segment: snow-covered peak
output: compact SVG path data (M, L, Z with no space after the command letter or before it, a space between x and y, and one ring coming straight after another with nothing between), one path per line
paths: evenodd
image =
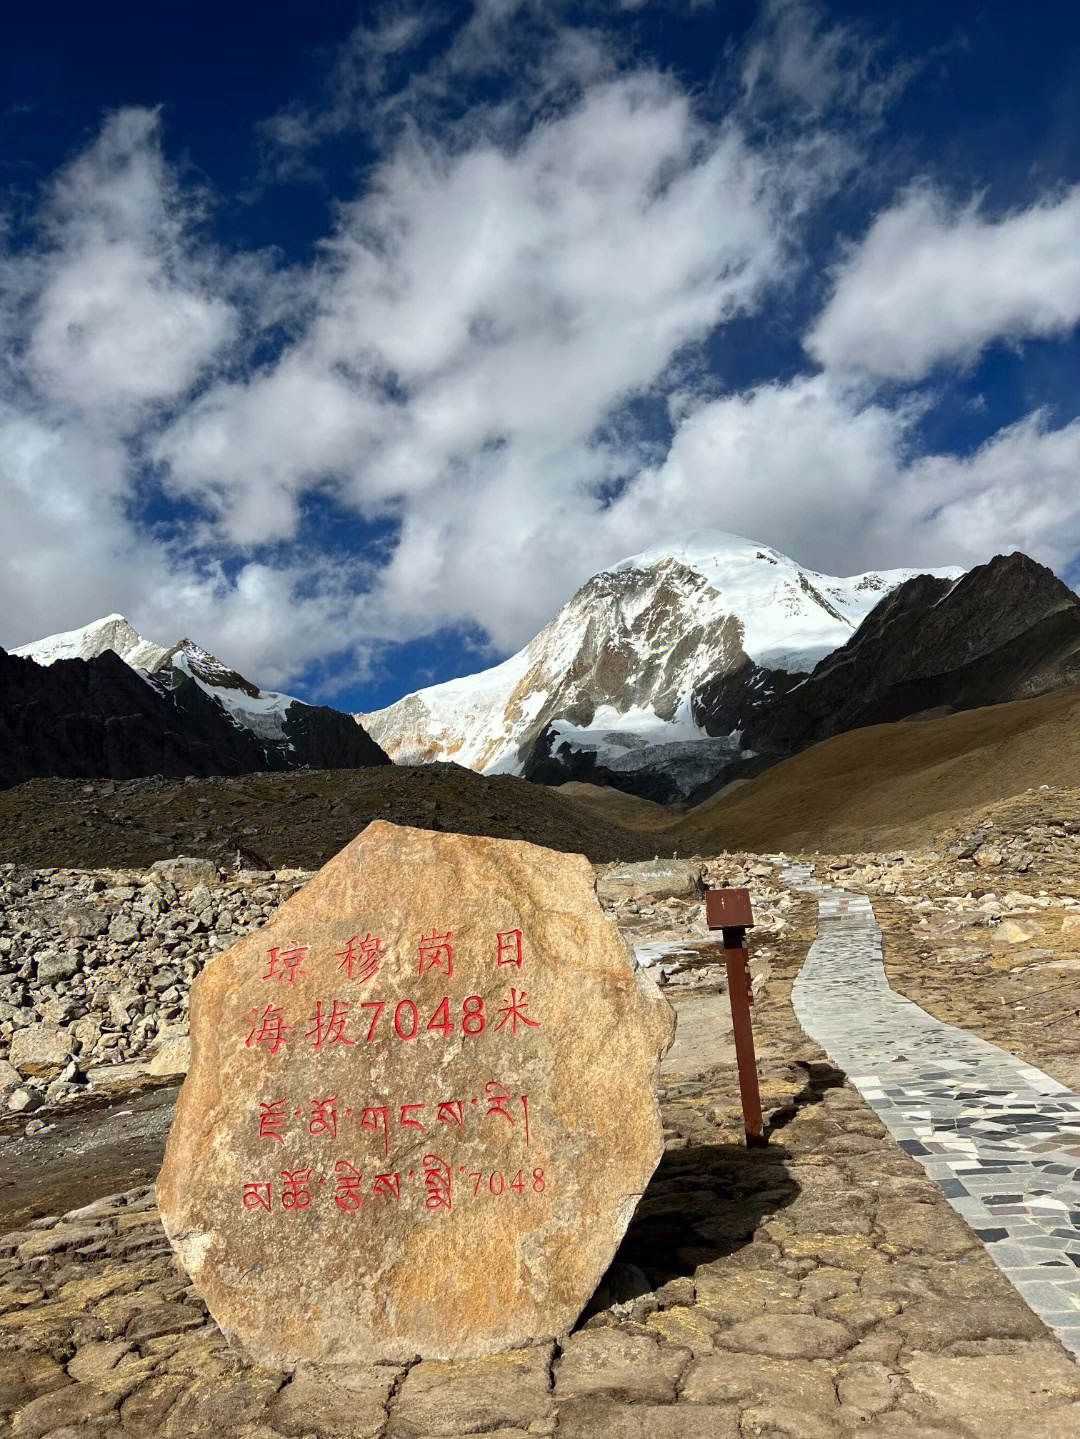
M252 732L262 742L293 749L285 736L286 714L291 706L301 703L293 696L261 690L189 638L167 648L142 638L123 616L115 613L76 630L65 632L19 647L11 652L44 665L71 658L91 659L111 649L132 668L165 683L167 690L180 675L192 680L204 693L218 702L235 724Z
M725 532L712 531L699 534L692 543L667 546L627 558L612 568L612 573L655 570L671 564L681 565L704 577L715 596L718 609L738 616L743 626L742 645L747 657L763 666L807 673L819 660L843 644L885 594L922 571L913 569L873 571L842 578L825 575L801 566L777 550ZM933 570L939 576L959 579L962 569Z
M46 666L63 659L91 659L111 649L132 668L153 672L163 664L169 655L167 648L145 640L121 614L114 613L80 628L55 634L13 649L12 653Z
M700 737L690 702L696 685L709 678L751 666L802 674L846 642L882 596L920 571L892 570L839 578L804 569L782 553L730 534L706 532L690 542L632 556L590 578L528 646L491 669L416 691L387 708L355 717L398 763L451 760L483 772L520 772L531 744L549 722L581 732L601 727L610 742L621 721L638 736L647 729L654 744ZM954 579L962 570L933 572Z

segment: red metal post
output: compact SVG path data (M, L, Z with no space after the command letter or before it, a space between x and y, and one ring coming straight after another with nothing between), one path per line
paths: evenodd
M722 930L746 1140L748 1147L759 1147L765 1145L750 1009L752 1002L751 980L747 965L746 929L754 926L748 890L725 889L708 891L706 895L706 915L709 928Z

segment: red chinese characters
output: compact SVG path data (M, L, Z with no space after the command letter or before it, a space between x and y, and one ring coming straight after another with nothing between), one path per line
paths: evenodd
M431 936L421 936L419 943L419 977L433 969L439 969L450 979L453 975L453 963L452 930L439 937L433 927Z
M256 1007L251 1010L253 1022L245 1042L246 1048L265 1046L271 1054L275 1054L286 1044L286 1037L294 1026L285 1023L283 1009L279 1006L267 1005L261 1017Z
M345 950L337 953L336 957L342 962L337 967L345 971L349 981L354 979L359 983L365 983L374 978L379 969L382 946L382 939L372 936L369 931L362 940L357 936L352 937L348 942Z
M315 1014L309 1018L312 1026L305 1036L314 1040L314 1048L319 1051L326 1045L339 1044L350 1046L355 1042L344 1035L350 1007L349 1002L333 999L329 1013L325 1013L323 1002L317 1000Z
M301 968L310 946L294 944L289 946L271 948L268 952L268 967L262 978L263 982L274 981L284 981L290 986L295 984L297 977L306 978L308 973Z
M502 1017L495 1027L496 1033L501 1031L510 1022L512 1035L517 1036L519 1023L529 1027L539 1027L539 1021L530 1018L524 1013L528 1006L528 995L511 987L509 999L499 1008L499 1013Z
M541 1021L529 1012L529 993L511 986L498 1009L496 1021L490 1025L484 994L469 994L460 999L444 993L433 1006L430 998L399 997L396 1002L377 999L359 1001L359 1009L365 1012L354 1033L350 1033L350 1000L332 996L315 1000L315 1011L307 1017L308 1028L288 1038L300 1021L295 1011L288 1015L281 1005L254 1006L246 1047L264 1048L274 1055L287 1044L296 1044L301 1034L318 1051L332 1045L352 1046L358 1043L380 1043L393 1038L403 1043L421 1040L432 1034L446 1038L459 1033L473 1038L489 1031L514 1037L527 1028L538 1028ZM383 939L369 931L362 937L354 934L334 957L345 980L368 985L380 973L384 948ZM313 959L311 945L296 943L269 948L263 982L275 982L289 989L310 976L307 966ZM420 935L418 973L421 978L437 969L448 979L454 976L453 929L441 933L433 926L430 934ZM520 927L494 932L497 967L523 968L524 938Z
M506 931L498 932L496 936L497 946L497 966L513 965L520 969L523 961L522 945L523 941L522 931L517 929Z
M385 1068L386 1083L407 1091L368 1102L362 1091L369 1066L326 1065L326 1075L303 1084L309 1097L288 1096L283 1071L267 1068L266 1089L276 1097L256 1102L249 1120L280 1165L271 1178L244 1182L239 1200L244 1212L302 1215L308 1210L357 1215L357 1223L373 1222L382 1203L421 1200L433 1216L475 1199L543 1192L548 1184L542 1170L516 1169L530 1151L532 1128L529 1096L488 1077L511 1042L542 1025L527 991L498 983L492 969L524 969L523 929L489 930L457 984L468 973L481 993L438 995L439 982L415 983L436 971L452 981L456 957L461 971L466 951L455 956L454 929L429 931L420 935L413 996L401 993L402 972L389 975L390 999L364 998L346 985L371 986L389 967L383 938L369 931L321 949L295 942L270 948L261 981L277 987L259 996L284 1001L252 1005L244 1047L265 1053L267 1063L284 1050L356 1060L366 1045L417 1047L411 1052L432 1054L432 1074L443 1074L434 1094L418 1094L412 1083L391 1080L395 1065ZM483 1069L473 1081L440 1069L443 1042L454 1044L456 1054L473 1054ZM461 1162L475 1140L489 1149L469 1166ZM400 1171L374 1172L393 1155ZM320 978L339 992L327 995ZM493 1158L503 1169L484 1167Z

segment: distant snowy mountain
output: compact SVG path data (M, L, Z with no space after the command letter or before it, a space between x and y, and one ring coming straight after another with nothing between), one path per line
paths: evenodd
M49 665L60 659L90 659L110 649L133 668L153 672L167 659L170 652L167 648L144 640L121 614L112 614L78 629L59 633L9 651L13 656L34 659L40 665Z
M550 765L561 752L561 778L570 777L564 755L586 756L585 772L592 767L631 769L663 756L672 769L674 791L685 793L716 769L724 752L737 756L742 741L736 711L725 735L708 739L695 703L699 686L719 676L738 674L749 706L757 704L845 644L877 603L918 571L894 570L837 578L807 570L774 549L719 532L700 536L694 543L636 555L591 578L525 648L492 669L415 692L384 709L355 716L399 764L448 759L483 773L509 772L554 781ZM953 569L934 572L951 581L963 572Z
M10 654L49 667L64 659L92 660L111 650L178 712L200 726L207 706L222 716L234 730L253 741L264 768L281 769L307 765L320 769L386 763L386 757L353 717L327 707L310 705L290 695L260 689L188 638L168 648L144 639L123 616L115 613L78 629L54 635L13 649Z

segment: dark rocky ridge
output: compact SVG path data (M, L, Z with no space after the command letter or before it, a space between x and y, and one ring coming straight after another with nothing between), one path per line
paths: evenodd
M701 686L695 697L695 715L708 733L728 733L732 727L742 728L744 747L766 756L787 757L838 733L931 712L948 713L1032 697L1061 689L1080 680L1080 598L1049 570L1024 554L998 556L954 582L923 576L905 582L877 605L845 646L823 659L809 675L777 690L770 702L748 705L737 675L722 676Z
M0 789L37 777L54 776L125 779L145 775L187 776L232 775L313 764L341 766L382 765L390 761L351 717L323 707L293 706L304 713L286 717L294 750L260 744L255 736L231 722L223 708L188 678L177 675L175 684L147 683L110 649L90 660L60 660L47 667L0 651Z
M254 733L230 717L218 700L199 686L194 679L177 668L159 669L150 678L179 711L199 727L205 714L220 716L235 733L250 737L261 759L250 770L280 771L305 767L324 769L390 764L390 759L352 716L332 708L297 701L286 707L282 734L276 739ZM236 687L259 694L258 688L241 679ZM233 773L233 770L217 770L210 773Z

